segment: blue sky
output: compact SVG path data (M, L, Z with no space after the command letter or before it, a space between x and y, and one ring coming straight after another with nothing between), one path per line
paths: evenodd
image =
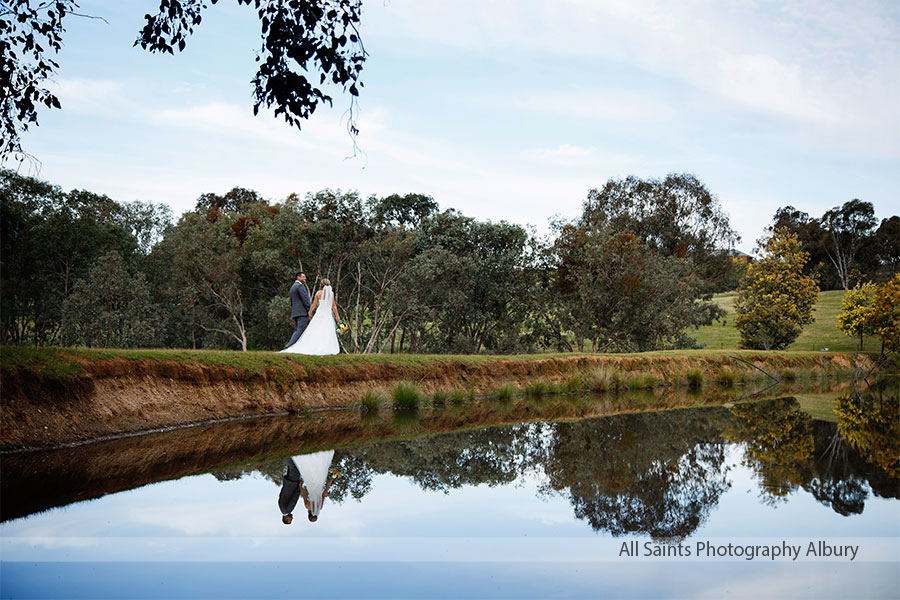
M40 125L23 136L23 146L41 161L39 176L67 188L85 188L124 201L167 202L177 215L191 208L200 194L239 186L254 189L273 201L330 187L358 191L363 195L417 192L432 195L442 208L454 208L477 218L533 225L541 234L552 216L576 217L588 189L631 174L647 179L683 171L697 175L720 200L743 239L738 247L749 251L778 207L791 204L815 216L854 197L874 203L879 219L900 212L900 6L896 2L816 1L775 2L531 0L484 1L377 0L364 3L362 35L369 57L364 70L359 118L361 154L354 158L343 117L350 99L336 94L334 109L321 108L300 133L266 113L253 118L251 94L260 27L253 11L226 0L210 7L184 52L175 56L152 55L132 45L146 12L154 12L158 2L81 1L82 11L109 21L69 18L55 86L64 110L41 112Z

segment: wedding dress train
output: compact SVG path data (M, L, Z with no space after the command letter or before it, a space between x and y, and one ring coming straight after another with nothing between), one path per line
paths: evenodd
M298 456L294 456L293 459L300 473L304 485L306 489L309 502L309 512L312 516L317 517L324 501L325 489L329 474L329 471L334 454L334 450L329 450Z

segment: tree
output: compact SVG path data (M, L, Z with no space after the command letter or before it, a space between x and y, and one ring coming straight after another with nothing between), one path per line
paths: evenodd
M529 292L532 285L532 251L528 232L520 226L503 221L496 223L478 221L451 209L423 221L421 225L421 248L410 265L410 276L406 279L420 306L428 307L427 314L421 314L419 333L427 350L435 352L474 353L482 352L505 353L520 351L522 326L527 313Z
M22 153L20 135L26 131L31 123L37 125L37 105L43 104L49 108L60 108L59 100L42 85L59 66L55 61L45 56L45 49L58 52L62 44L62 19L78 5L72 0L38 2L34 8L29 1L0 4L0 91L2 118L0 148L0 158Z
M885 268L888 274L893 275L900 272L900 216L895 215L882 220L881 224L874 234L874 241L875 249L880 265Z
M862 241L871 234L877 222L872 204L855 199L845 203L841 208L836 207L826 212L822 218L822 225L824 249L836 271L843 289L849 289L851 272L856 254Z
M560 229L554 248L558 258L557 274L562 295L556 300L568 305L579 351L583 351L583 339L592 339L596 351L645 351L675 343L687 327L711 322L718 313L713 304L701 300L703 283L695 274L692 262L688 259L662 255L649 248L630 232L615 233L605 229L582 229L576 224L565 224Z
M239 5L253 6L260 22L262 44L257 56L259 68L253 80L254 115L262 108L274 109L275 116L282 115L288 124L300 128L300 121L309 117L321 103L332 104L333 99L326 91L326 84L338 86L351 95L349 130L354 138L358 131L355 124L355 98L359 95L360 77L366 55L358 30L361 14L361 0L236 0ZM19 0L0 4L0 91L3 135L0 157L23 156L19 135L31 124L37 124L37 105L43 104L50 108L61 108L58 98L44 86L60 66L47 55L58 53L62 45L65 18L78 8L76 0ZM186 47L187 39L200 24L207 4L198 0L159 0L159 13L145 15L145 24L134 43L151 52L173 53Z
M0 170L0 228L2 235L0 270L3 291L1 305L3 328L0 337L4 343L65 344L68 331L62 320L62 306L77 280L85 279L99 257L111 251L117 252L132 269L141 258L142 239L149 243L161 234L167 224L167 210L158 205L135 203L124 206L107 197L82 190L63 191L57 187L33 178L21 176L10 170Z
M239 242L231 227L235 218L232 213L211 223L195 212L185 214L172 231L167 242L172 245L172 252L174 286L182 290L181 299L196 303L188 309L194 318L194 325L207 332L224 335L235 340L243 351L248 350L248 324L246 320L246 304L240 276L241 263L243 256Z
M841 286L833 266L824 249L824 237L820 220L792 206L788 205L777 210L774 215L772 224L765 229L766 236L771 236L776 230L780 230L795 234L798 238L802 250L809 254L809 259L804 268L804 274L815 277L819 283L821 289L834 289Z
M870 315L871 323L874 333L882 338L882 352L900 352L900 274L896 274L891 280L878 286L875 292Z
M859 336L859 350L863 350L863 334L873 334L874 330L871 315L876 286L871 283L857 284L857 285L846 293L841 301L841 311L837 317L839 330L849 336Z
M79 280L75 283L73 292L66 301L63 309L66 326L70 329L69 338L73 343L82 343L89 346L126 348L153 345L157 338L158 324L150 296L150 289L143 273L130 274L122 257L117 252L113 251L100 257L96 264L90 271L88 278Z
M765 243L765 257L750 265L735 302L736 314L735 324L740 333L740 345L745 348L762 349L784 349L800 335L803 327L813 321L812 312L818 297L818 287L814 278L803 274L803 268L808 259L808 254L800 250L800 244L796 235L777 229Z
M583 226L633 234L647 247L663 255L690 259L698 268L698 274L710 288L722 287L720 280L726 276L730 265L730 258L726 251L739 239L719 201L698 178L690 174L669 174L664 180L654 179L643 180L630 176L623 180L609 180L602 189L590 189L583 211Z

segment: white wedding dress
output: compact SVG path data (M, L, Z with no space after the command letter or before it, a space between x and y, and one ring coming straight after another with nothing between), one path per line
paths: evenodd
M304 455L294 456L293 459L300 473L304 485L306 489L309 502L309 513L313 516L317 517L324 501L324 493L334 452L334 450L328 450Z
M341 352L337 337L336 326L332 309L333 297L331 286L324 286L316 311L300 339L291 346L282 350L281 352L311 355L332 355Z

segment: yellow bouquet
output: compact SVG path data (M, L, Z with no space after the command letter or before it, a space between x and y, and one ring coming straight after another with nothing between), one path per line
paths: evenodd
M338 326L338 330L337 328L338 333L342 333L346 332L349 328L349 325L345 323L340 323Z

